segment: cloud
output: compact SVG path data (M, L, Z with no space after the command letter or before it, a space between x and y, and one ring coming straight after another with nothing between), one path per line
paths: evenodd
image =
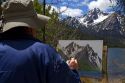
M81 7L88 4L90 0L61 0L61 3L57 3L60 4L62 6L69 6L74 8L77 7Z
M78 1L74 1L76 3L73 3L73 1L70 3L71 6L76 7L81 7L86 5L87 6L88 5L90 0L81 0L83 1L80 0Z
M112 6L116 4L115 2L111 3L110 0L98 0L96 1L91 1L88 5L89 9L98 8L99 8L104 11L105 11L111 7L109 6Z
M56 6L51 6L52 8L50 12L51 14L52 10L52 9L56 9L54 10L59 13L61 12L61 15L66 16L76 17L79 16L83 15L83 11L79 9L75 9L66 7L67 6L61 6L60 8L54 7Z
M51 11L50 9L49 13L52 13L53 9L57 12L59 12L59 9L55 6L51 6ZM47 7L50 5L46 6Z
M61 15L68 16L75 17L83 15L83 11L79 9L67 8L65 7L67 6L63 6L62 8L61 6L61 11L65 11L61 13L63 14Z

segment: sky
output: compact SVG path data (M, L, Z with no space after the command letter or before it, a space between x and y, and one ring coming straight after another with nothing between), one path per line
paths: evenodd
M48 4L51 4L52 8L54 8L56 11L61 12L62 17L63 16L69 16L74 17L81 16L85 14L90 10L94 8L101 8L99 9L105 12L112 12L113 11L111 6L114 6L116 4L115 1L115 0L111 3L109 0L46 0L47 5Z

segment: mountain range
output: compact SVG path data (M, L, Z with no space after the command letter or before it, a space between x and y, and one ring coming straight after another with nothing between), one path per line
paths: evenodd
M114 12L112 13L106 13L102 11L98 8L95 8L91 10L86 14L80 17L70 17L64 18L61 22L66 24L68 27L72 28L76 28L81 32L87 35L92 35L90 36L95 37L95 39L104 40L104 43L108 45L115 46L125 46L125 15L121 15ZM92 38L88 38L89 40ZM82 39L84 39L83 37Z

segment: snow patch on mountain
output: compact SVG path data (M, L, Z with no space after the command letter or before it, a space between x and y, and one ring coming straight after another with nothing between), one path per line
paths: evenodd
M99 23L103 21L109 17L110 15L111 14L107 15L101 15L103 14L99 15L98 14L98 18L94 20L94 18L92 24L94 24L94 25ZM85 17L80 18L78 19L80 23L86 26L88 25L88 21L84 20L87 18Z
M93 21L95 22L92 23L96 24L101 22L110 16L111 15L105 15L107 16L101 15L97 17L99 18Z
M79 18L78 21L82 24L86 26L87 26L87 20L85 23L84 19L85 21L85 17L81 18Z
M87 14L79 18L79 22L82 24L86 26L90 25L94 25L99 23L108 18L111 14L107 13L105 13L98 8L93 8L95 9L90 10Z

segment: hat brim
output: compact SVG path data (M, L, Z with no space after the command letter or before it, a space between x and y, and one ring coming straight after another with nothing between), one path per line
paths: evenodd
M49 22L47 21L51 18L50 17L43 15L37 14L37 17L33 18L35 17L29 17L23 18L13 19L5 21L3 28L3 32L7 31L8 30L19 26L23 26L36 29L44 26Z

